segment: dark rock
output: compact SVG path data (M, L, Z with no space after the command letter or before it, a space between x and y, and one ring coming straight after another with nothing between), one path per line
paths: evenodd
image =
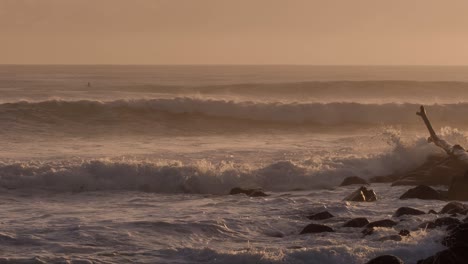
M324 225L314 224L309 224L299 233L302 234L315 233L330 232L334 232L334 230L330 227Z
M245 189L238 187L232 188L229 194L231 195L242 194L246 194L247 196L254 197L261 197L268 196L268 195L264 193L262 189Z
M439 218L434 221L432 221L426 222L420 225L419 224L419 228L426 229L433 229L438 227L447 226L457 225L461 223L461 221L455 218L449 217L441 217L443 218Z
M403 229L404 230L400 230L399 233L400 236L411 236L411 234L409 230Z
M420 185L416 187L411 189L410 189L401 196L400 199L409 199L413 198L427 200L440 200L442 199L442 195L436 190L428 186L424 185Z
M423 260L419 260L416 264L464 264L468 263L468 248L464 247L453 247L446 250L439 252L435 255L430 257Z
M353 227L358 228L363 227L370 223L366 218L355 218L346 222L343 226L344 227Z
M437 212L431 209L431 210L428 211L428 214L437 214Z
M334 217L332 214L327 211L322 212L318 213L308 216L307 218L311 220L323 220L328 219Z
M384 255L373 259L367 262L366 264L404 264L404 262L402 260L395 256L391 255Z
M349 201L364 202L372 202L377 200L377 197L374 191L372 190L368 190L366 187L362 186L357 190L352 193L343 200Z
M344 179L340 186L345 186L357 184L364 185L368 185L369 183L364 179L357 176L352 176Z
M408 207L402 207L398 209L397 210L394 215L395 217L399 217L403 215L421 215L426 213L423 211Z
M468 217L466 217L463 221L464 223L468 223Z
M378 241L390 241L388 240L395 241L401 241L402 239L403 238L399 235L391 235L389 236L385 236L378 239Z
M435 220L434 222L437 227L444 226L456 225L461 224L461 221L456 218L448 217L443 217Z
M365 236L366 236L370 235L374 233L374 228L372 227L368 227L370 228L366 228L360 232L364 235Z
M366 228L381 227L392 227L398 224L396 222L389 219L384 219L386 220L381 220L372 222L367 225Z
M464 223L459 225L455 228L449 231L449 232L448 236L443 239L442 244L448 247L468 247L468 223Z
M449 202L448 204L444 206L440 212L440 214L466 214L466 210L468 209L468 206L459 202Z

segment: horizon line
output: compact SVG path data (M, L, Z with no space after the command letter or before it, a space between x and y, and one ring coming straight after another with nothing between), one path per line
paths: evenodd
M235 64L209 64L211 63L203 64L122 64L118 63L114 64L108 63L74 63L76 64L70 63L0 63L0 66L302 66L325 67L468 67L468 64Z

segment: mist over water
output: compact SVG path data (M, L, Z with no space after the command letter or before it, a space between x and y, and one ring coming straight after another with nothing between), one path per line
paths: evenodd
M25 251L49 260L60 260L79 250L78 257L96 261L123 262L140 261L144 263L165 262L190 263L216 259L224 263L252 262L297 263L312 258L322 263L361 263L369 257L388 252L399 253L406 260L415 261L440 248L436 241L442 234L420 232L398 246L372 241L363 246L351 246L350 240L362 245L361 238L353 236L306 239L295 235L305 222L298 216L315 208L328 208L334 213L352 217L389 215L400 204L392 202L397 195L384 186L376 186L382 195L379 208L362 207L342 202L344 189L334 189L345 177L355 175L367 178L406 171L419 165L430 155L441 153L438 148L426 142L427 132L415 113L420 105L425 104L435 128L449 141L468 146L465 134L468 106L468 67L345 67L293 66L0 66L0 187L5 203L0 203L7 225L0 235L0 244L14 243L24 245ZM237 186L262 188L274 195L262 200L225 196L230 189ZM14 224L17 206L25 209L31 216L28 230L19 230ZM40 199L40 205L27 203L32 196ZM132 247L142 251L131 257ZM331 249L338 253L332 258L327 257ZM98 201L108 206L102 209ZM68 241L73 235L77 241Z

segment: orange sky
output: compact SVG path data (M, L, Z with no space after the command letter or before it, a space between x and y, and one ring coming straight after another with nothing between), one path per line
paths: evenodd
M365 64L468 65L468 1L463 0L249 0L0 0L0 64L21 64L25 63L60 64Z

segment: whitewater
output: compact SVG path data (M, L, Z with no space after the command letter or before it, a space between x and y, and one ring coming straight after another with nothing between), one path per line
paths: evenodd
M449 141L468 146L466 115L468 108L468 67L260 66L27 66L1 65L0 72L0 263L362 263L381 254L395 254L407 263L414 263L443 249L440 241L445 233L441 230L412 230L412 236L399 241L379 241L379 237L415 227L420 222L437 218L431 214L404 219L395 228L383 228L376 234L365 237L358 231L340 226L347 219L366 216L370 221L390 218L398 207L409 206L424 210L441 210L445 202L397 199L408 187L372 184L379 198L376 203L355 203L342 200L358 186L337 187L347 176L359 176L366 179L408 171L422 164L429 156L443 152L426 142L427 132L415 113L422 103L426 106L438 131ZM339 232L318 236L298 234L310 221L305 216L326 210L337 216L327 223ZM254 198L243 195L227 195L233 187L262 188L271 196Z

